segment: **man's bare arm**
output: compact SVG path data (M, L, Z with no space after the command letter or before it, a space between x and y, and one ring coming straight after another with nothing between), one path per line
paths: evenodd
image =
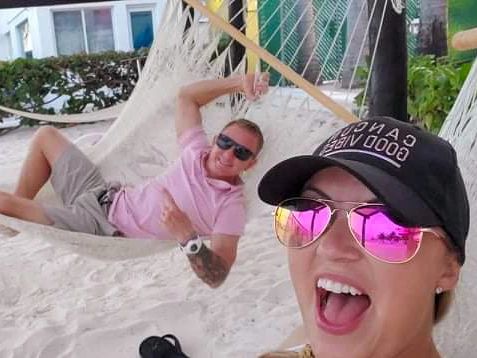
M235 260L236 256L238 237L232 236L220 235L213 238L211 242L211 246L210 250L207 246L203 245L198 253L194 255L188 255L191 266L194 271L201 280L212 288L217 288L224 282Z
M230 268L221 257L216 254L204 245L203 245L198 253L194 255L188 255L189 260L192 268L199 278L210 287L215 288L221 285L225 280L229 272Z
M243 80L241 76L235 76L222 79L199 81L183 87L179 91L177 100L176 117L176 132L178 137L188 129L202 124L202 117L200 112L200 108L215 99L223 95L240 91L242 90L242 84Z
M221 79L199 81L183 87L179 91L177 99L176 118L175 117L176 133L178 137L188 129L202 124L202 117L200 112L200 108L215 99L223 95L239 92L244 93L248 100L254 100L261 94L265 93L268 88L269 75L265 73L255 78L255 74L236 75Z
M196 255L188 255L191 266L194 271L201 280L213 288L220 286L225 280L236 258L239 236L225 235L222 234L218 235L214 235L210 237L210 248L206 248L205 243ZM167 190L163 188L164 200L164 205L160 219L163 226L175 237L179 244L183 245L192 237L196 235L190 220L185 213L178 208L173 198Z

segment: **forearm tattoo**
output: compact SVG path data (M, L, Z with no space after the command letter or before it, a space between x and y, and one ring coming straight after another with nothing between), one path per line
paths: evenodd
M192 268L200 279L211 287L216 288L225 281L229 271L229 267L225 261L204 245L203 245L198 253L194 255L187 255Z

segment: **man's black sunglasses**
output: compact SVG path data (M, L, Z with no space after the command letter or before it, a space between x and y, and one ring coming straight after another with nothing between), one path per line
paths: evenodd
M251 158L254 154L253 152L244 146L236 142L232 139L224 134L220 133L216 139L216 143L219 148L223 150L227 150L233 147L233 152L235 157L241 161L245 161Z

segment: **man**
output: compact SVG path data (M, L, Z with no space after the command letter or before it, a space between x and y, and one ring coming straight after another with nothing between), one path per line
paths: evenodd
M96 168L81 151L52 127L42 127L35 134L18 183L13 194L0 192L0 213L46 225L50 225L67 230L103 235L119 235L130 237L165 239L175 239L186 254L193 269L200 279L214 288L223 283L235 260L238 240L245 226L245 209L242 184L240 174L254 165L258 154L263 145L263 137L259 128L252 122L241 119L230 122L213 140L211 147L203 129L200 108L220 96L242 91L249 100L254 100L268 90L268 74L263 74L257 79L251 74L224 79L201 81L181 88L178 95L175 122L178 141L181 148L181 156L165 174L134 187L107 183ZM33 199L49 178L65 207L55 207L40 204ZM203 238L210 239L210 248L203 243Z

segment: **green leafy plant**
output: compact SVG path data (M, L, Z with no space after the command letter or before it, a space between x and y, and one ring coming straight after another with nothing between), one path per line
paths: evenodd
M424 56L416 56L410 58L408 66L408 113L411 121L434 133L438 132L450 111L471 68L471 63L458 63L453 61L446 57L436 59L434 55L426 55ZM357 72L360 79L364 79L368 77L369 73L369 67L360 67ZM361 106L363 99L364 91L362 91L355 96L354 101L355 105ZM368 104L368 98L365 98L364 104Z
M0 62L0 104L10 108L44 114L54 114L55 110L51 105L57 100L62 100L63 106L56 112L64 114L81 113L86 109L91 110L97 110L108 107L128 99L138 80L138 71L136 59L144 62L147 55L147 49L136 52L106 52L98 54L82 54L41 59L18 59L11 62ZM21 118L21 125L35 125L38 121L25 118Z
M369 76L369 65L367 66L359 66L356 70L356 75L357 83L359 83L364 87L366 83L366 81ZM366 100L363 104L363 99L365 90L363 88L354 98L354 104L357 106L352 111L356 114L354 115L359 115L359 109L362 105L366 105L368 102L368 98L366 98ZM368 93L369 95L369 90Z
M409 63L408 78L408 112L412 121L420 124L430 131L437 133L440 129L454 103L471 67L471 63L456 63L452 62L447 58L442 58L436 59L434 56L428 55L411 58Z

